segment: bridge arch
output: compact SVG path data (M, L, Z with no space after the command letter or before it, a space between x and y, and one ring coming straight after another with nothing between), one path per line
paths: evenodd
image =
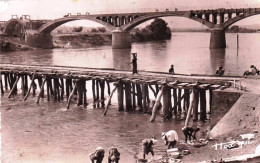
M88 16L88 18L81 16L83 17L75 16L76 17L71 16L71 17L62 18L58 19L56 19L47 23L40 27L38 31L40 32L38 33L49 33L53 30L59 26L68 22L74 21L77 20L88 20L96 22L103 25L108 28L108 29L112 31L114 28L113 26L104 21L105 20L103 16L102 20L98 19L95 18L97 17L89 18Z
M3 30L3 34L10 36L22 37L24 35L26 26L26 22L23 21L19 19L11 19L7 22L6 23Z
M139 19L133 19L133 17L128 15L128 19L129 23L122 27L122 30L127 31L131 31L132 29L146 21L157 18L162 17L176 16L181 17L187 18L198 22L204 25L209 28L211 28L215 25L214 24L203 19L199 18L195 16L184 15L170 14L166 13L168 14L162 14L154 15L156 14L151 15L147 15L139 17L137 18ZM132 18L131 21L129 21L130 19L130 17Z
M231 18L233 19L228 20L224 23L223 28L226 29L235 23L239 21L247 18L252 16L259 15L260 13L260 12L258 13L247 13L241 14L238 16Z

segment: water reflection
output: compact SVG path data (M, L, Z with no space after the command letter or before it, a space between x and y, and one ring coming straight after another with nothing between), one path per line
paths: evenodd
M131 63L130 65L131 59L131 50L130 48L128 49L112 49L113 57L113 65L115 69L122 70L131 70Z
M30 65L52 65L53 63L53 50L32 50L30 51L20 51L4 53L0 53L0 62L3 63L23 64Z
M225 68L225 59L226 49L210 49L210 60L211 74L215 74L216 70L221 66L223 66L224 70Z

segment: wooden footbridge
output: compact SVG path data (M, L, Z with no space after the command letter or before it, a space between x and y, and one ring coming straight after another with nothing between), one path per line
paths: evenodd
M97 105L93 107L100 107L98 106L106 107L104 114L105 116L113 94L117 89L118 111L134 111L137 106L146 112L150 102L149 91L152 91L156 99L153 108L152 115L150 121L154 121L157 111L161 106L161 98L163 98L162 103L162 110L164 118L170 118L174 113L175 115L179 112L187 112L189 116L193 110L193 120L206 120L206 106L207 102L210 104L210 110L212 105L212 90L219 89L224 89L230 86L227 82L235 80L239 80L239 78L230 77L198 76L162 73L158 72L142 72L133 75L130 71L122 71L111 69L99 69L76 67L54 66L32 65L24 65L0 64L0 70L1 76L0 80L1 92L3 94L8 92L8 98L13 95L17 94L19 88L20 88L25 101L31 92L35 96L37 92L37 104L41 98L47 97L48 102L53 99L58 101L67 99L68 104L67 109L69 109L71 99L74 95L78 96L77 101L77 105L87 105L86 88L86 82L89 81L92 85L92 89L93 99ZM109 98L105 103L105 84L107 87ZM110 91L110 83L114 83L114 87L112 91ZM207 101L206 94L207 90L209 93L209 97ZM38 85L39 91L36 91L37 85L36 80L38 80ZM18 87L18 80L21 85L22 86ZM200 109L198 106L200 102Z

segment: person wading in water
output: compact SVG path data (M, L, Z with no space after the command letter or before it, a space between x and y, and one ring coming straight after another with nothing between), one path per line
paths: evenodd
M130 64L132 63L133 67L133 73L131 74L136 74L134 73L138 74L137 69L137 53L132 53L133 57L132 62Z

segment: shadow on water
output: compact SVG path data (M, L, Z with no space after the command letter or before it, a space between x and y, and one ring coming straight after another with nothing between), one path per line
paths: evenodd
M225 69L225 61L226 49L210 49L210 60L211 74L215 74L216 70L221 66L223 66Z
M122 70L131 70L131 63L130 65L131 59L131 50L130 48L128 49L112 49L113 57L113 65L115 69Z

